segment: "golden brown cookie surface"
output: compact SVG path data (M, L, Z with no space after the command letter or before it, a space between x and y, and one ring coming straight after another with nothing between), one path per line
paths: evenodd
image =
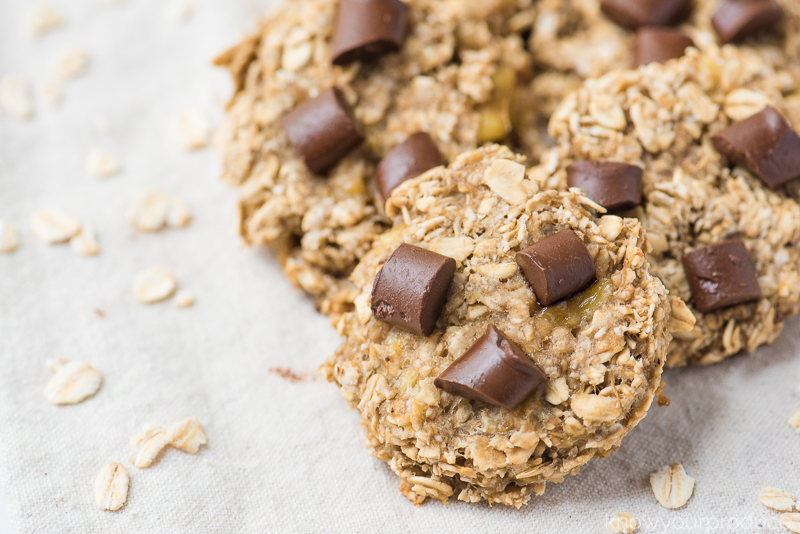
M339 313L352 308L353 289L346 279L357 262L389 223L376 197L374 174L381 159L415 132L428 132L446 160L486 142L510 139L512 124L522 128L526 123L515 110L521 98L517 93L531 76L531 61L521 36L510 28L508 18L525 10L526 1L508 0L408 0L407 30L401 49L367 62L333 66L331 49L339 0L291 0L264 20L258 33L222 55L216 62L230 69L236 88L223 129L224 180L240 188L241 235L251 245L269 244L280 251L288 278L316 298L323 313ZM363 127L366 140L323 174L312 173L296 152L280 124L284 116L332 86L338 86Z
M417 504L427 497L522 505L549 482L577 472L589 459L606 456L643 417L657 392L670 335L668 325L670 307L663 284L649 274L644 233L636 220L598 214L593 203L580 194L540 191L508 148L492 146L459 156L448 168L437 168L400 186L387 203L389 213L396 221L395 228L381 237L353 273L352 279L359 292L355 311L344 315L338 326L346 340L323 369L329 380L335 381L350 404L359 410L371 453L386 462L402 478L401 490ZM376 274L401 244L417 246L453 258L457 265L444 307L432 335L425 337L378 320L371 311L371 294ZM461 397L436 388L435 379L482 337L491 324L504 334L542 370L547 379L513 409ZM547 237L573 230L595 264L597 280L571 296L543 309L515 263L516 253Z
M567 167L576 160L613 161L637 165L643 169L644 204L629 214L639 217L654 248L650 256L653 274L661 278L673 297L681 297L690 307L672 306L678 320L668 359L668 366L714 363L743 350L750 352L762 344L774 342L782 330L784 319L800 312L800 206L797 201L798 180L774 191L742 165L735 165L714 146L713 136L732 124L759 113L769 104L788 118L790 106L782 95L784 77L765 64L757 51L728 45L722 48L710 47L704 54L693 50L686 57L663 65L653 64L637 70L613 72L596 80L589 80L557 109L550 124L550 132L559 144L532 173L537 181L549 187L567 188ZM762 295L760 300L700 313L682 262L686 252L732 239L744 241ZM681 317L695 316L698 322L692 330Z

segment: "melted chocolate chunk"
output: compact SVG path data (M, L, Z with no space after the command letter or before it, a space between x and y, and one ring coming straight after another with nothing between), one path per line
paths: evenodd
M427 336L432 333L445 302L456 268L456 260L422 248L402 243L388 259L375 278L371 298L371 310L376 318L391 325L400 327L422 336Z
M723 43L737 42L762 32L776 30L784 19L785 14L782 8L773 0L723 0L712 18L712 25Z
M710 312L738 304L759 300L761 293L753 267L744 243L739 238L705 246L686 253L683 257L683 264L690 287L696 309L704 313Z
M344 65L357 61L371 60L387 53L399 50L403 44L407 20L408 6L400 0L341 0L332 45L332 62L336 65Z
M427 133L417 132L408 137L404 142L393 149L381 162L377 170L376 180L379 191L384 201L388 199L394 189L403 182L420 175L430 169L444 164L444 159L435 143Z
M635 45L635 67L646 65L653 62L663 63L671 59L682 57L688 47L694 46L694 42L682 32L674 29L653 27L644 27L637 30Z
M516 261L524 276L531 286L540 304L547 306L582 289L596 277L596 267L587 247L573 230L563 230L528 247L516 255Z
M601 0L601 8L605 15L620 26L633 30L643 26L669 26L677 23L688 14L691 4L691 0Z
M775 108L768 107L759 113L747 119L736 123L714 135L712 141L717 150L737 165L741 165L760 178L767 186L773 190L800 176L800 138L783 117Z
M303 102L281 119L281 125L294 148L310 170L315 173L322 173L332 167L364 141L363 127L355 117L339 88L333 87L324 91L317 97Z
M569 187L576 187L582 189L591 200L611 211L618 211L632 208L642 203L642 176L643 172L640 167L624 163L615 162L580 161L570 164L567 168L567 180Z
M545 375L517 345L490 323L485 333L470 349L450 365L434 382L435 386L455 395L512 409L519 405L530 393L546 379Z

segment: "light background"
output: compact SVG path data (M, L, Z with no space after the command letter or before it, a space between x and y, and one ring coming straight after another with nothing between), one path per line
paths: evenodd
M795 392L800 372L800 325L792 320L776 345L710 368L674 371L665 374L671 407L655 408L612 457L592 464L519 511L498 506L428 503L416 509L397 491L398 481L386 466L365 454L357 418L332 386L316 378L293 384L268 371L273 367L286 367L310 377L339 341L325 319L315 314L311 303L285 281L269 252L242 249L235 234L235 193L218 181L220 157L211 150L185 154L168 134L171 118L182 109L202 109L218 124L230 87L226 74L208 65L211 58L252 28L266 1L195 0L192 18L179 24L168 17L169 1L133 0L113 7L96 0L47 0L65 13L67 25L33 43L20 33L30 1L0 1L0 76L16 72L30 77L39 91L58 52L77 44L92 55L88 74L66 85L62 104L54 109L37 96L37 118L23 123L0 114L0 218L19 224L23 244L17 253L0 257L0 478L8 519L18 533L411 532L603 532L613 512L629 512L648 524L640 532L781 532L777 514L757 503L757 492L767 484L800 495L800 437L785 421L800 404ZM168 424L186 416L200 417L210 442L196 457L168 449L154 467L139 471L128 464L132 479L128 504L118 513L101 512L93 505L92 481L105 462L127 460L130 438L148 423ZM145 187L157 187L190 203L196 218L189 228L155 235L137 233L125 222L124 211L130 200ZM103 250L97 258L81 258L66 246L50 247L36 241L27 219L41 206L65 210L96 226ZM97 397L73 407L51 407L41 394L50 375L43 363L56 356L89 361L103 372L106 381ZM198 301L194 308L180 311L167 304L145 306L132 299L131 283L136 271L158 264L170 269ZM677 460L698 480L694 496L684 509L670 512L658 506L649 488L648 474ZM82 161L95 145L118 153L125 168L120 175L101 182L85 174Z

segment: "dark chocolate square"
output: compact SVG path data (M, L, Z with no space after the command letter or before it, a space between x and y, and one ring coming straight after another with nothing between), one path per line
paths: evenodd
M701 247L684 254L683 263L694 301L694 307L699 311L704 313L716 311L730 306L759 300L762 295L753 266L744 243L739 238Z
M482 337L435 379L434 384L438 387L455 395L512 409L519 405L538 386L547 378L536 364L510 339L491 323Z
M375 278L371 297L371 310L376 318L391 325L400 327L422 336L427 336L432 333L445 302L456 268L456 260L422 248L402 243L388 259Z
M516 255L516 261L524 276L531 286L540 304L547 306L582 289L596 277L596 266L586 246L573 230L563 230L528 247Z

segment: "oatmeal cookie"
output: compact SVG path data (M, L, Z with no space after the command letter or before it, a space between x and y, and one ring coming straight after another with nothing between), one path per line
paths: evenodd
M800 82L800 26L800 4L794 0L773 0L783 11L782 23L773 30L762 31L740 40L736 40L738 46L754 50L774 69L779 72L785 71L792 75L795 82L791 90L796 91ZM712 22L714 17L724 2L720 0L696 0L691 18L685 25L686 29L692 33L703 49L709 46L715 42L720 43L721 39Z
M650 248L637 220L601 215L605 211L580 193L540 191L512 151L495 145L461 155L447 168L439 167L398 187L387 203L388 214L395 219L395 228L382 236L353 272L352 279L359 291L355 311L342 316L337 327L346 340L322 369L328 379L337 383L350 405L359 410L370 453L386 462L401 479L401 491L417 505L429 497L522 506L533 493L542 494L548 481L559 482L593 458L607 456L646 413L658 391L668 343L670 306L663 284L650 275L645 253ZM386 295L386 277L398 272L417 272L414 265L397 269L397 255L413 250L449 261L454 271L441 313L428 337L383 321L418 315L404 300L394 310ZM528 270L537 268L516 254L535 259L543 244L568 233L573 243L538 264L543 265L577 247L596 274L596 279L569 297L544 307L538 302L560 297L529 286ZM502 379L512 368L531 379L522 395L508 379L496 380L494 367L469 387L473 367L487 364L482 358L499 347L515 362L500 373ZM550 282L574 279L582 258L565 269L562 264Z
M333 54L337 12L341 0L290 0L261 22L258 32L221 55L215 63L228 68L236 86L222 131L225 181L240 188L240 233L249 245L267 244L279 250L288 278L316 298L322 312L335 314L351 309L355 290L346 280L360 257L370 248L374 238L389 227L373 179L381 159L415 132L427 132L446 160L489 141L514 142L532 137L513 130L527 125L522 108L531 74L531 60L519 27L511 23L530 9L531 0L405 0L407 26L400 49L367 61L333 65L353 58ZM355 120L363 126L364 143L347 154L327 171L312 173L280 124L287 115L332 87L340 87L345 106L351 106Z
M602 12L600 0L541 0L535 4L535 21L529 39L529 48L533 56L537 76L532 79L531 99L538 104L535 110L540 124L547 121L557 105L572 91L578 89L584 79L598 77L617 69L634 68L636 59L636 38L634 32L619 25ZM795 0L776 0L784 12L783 25L777 30L760 32L737 43L739 47L755 52L781 76L780 88L788 102L788 112L793 120L800 120L800 3ZM724 0L696 0L691 2L688 17L676 20L675 29L690 38L699 50L717 47L720 39L712 24L712 18Z
M797 202L797 180L774 190L746 168L746 162L728 158L717 149L715 135L771 106L778 111L770 114L781 128L790 129L779 117L788 115L786 100L782 97L782 80L753 49L728 46L721 48L711 47L703 53L691 49L683 58L664 64L652 64L635 70L617 71L586 83L557 109L550 123L550 132L558 144L530 174L534 180L546 187L567 188L570 163L583 161L627 163L643 169L641 205L628 214L640 219L654 250L650 253L651 271L662 280L672 296L687 302L689 309L673 303L680 330L680 317L690 311L698 318L694 329L676 332L669 353L667 366L714 363L744 350L751 352L760 345L773 342L781 332L784 319L800 312L800 207ZM694 279L684 270L685 254L733 239L742 241L754 271L761 297L751 292L754 301L713 310L689 288Z

